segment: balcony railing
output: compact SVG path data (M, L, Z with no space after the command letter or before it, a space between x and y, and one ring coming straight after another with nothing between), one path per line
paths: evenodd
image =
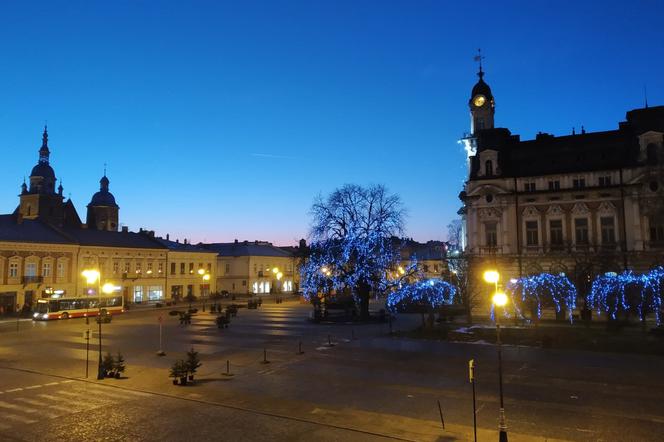
M43 280L43 276L23 276L22 278L22 282L24 285L31 284L41 284Z

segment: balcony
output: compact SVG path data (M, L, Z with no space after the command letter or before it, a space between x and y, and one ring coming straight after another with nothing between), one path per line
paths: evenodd
M647 250L659 250L664 249L664 240L657 240L653 241L645 241L644 243L646 251Z
M23 285L32 284L40 284L44 281L42 276L23 276L22 279L22 283Z
M481 246L480 245L479 250L480 255L490 255L501 254L502 252L502 247L500 246Z

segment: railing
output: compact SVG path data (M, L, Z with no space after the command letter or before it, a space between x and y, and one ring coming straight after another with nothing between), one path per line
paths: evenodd
M657 241L644 241L644 245L647 250L656 249L664 249L664 240L658 240L660 241L655 240Z
M36 283L37 284L41 284L43 280L43 276L23 276L22 278L22 282L24 285Z
M502 247L500 246L480 246L479 249L480 254L490 254L490 255L503 253L502 252Z

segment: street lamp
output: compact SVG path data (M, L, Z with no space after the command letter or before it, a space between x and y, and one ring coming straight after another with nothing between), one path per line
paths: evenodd
M506 294L496 290L492 298L492 302L494 306L496 325L496 330L498 354L499 389L500 402L499 417L499 442L508 442L507 429L504 410L503 390L502 359L500 327L500 315L496 309L498 308L502 308L508 303L508 298Z
M209 282L211 277L210 276L209 272L202 268L199 268L197 272L201 277L204 282ZM207 298L209 291L209 286L208 288L208 292L204 298L203 293L201 289L201 298L203 298L203 311L205 311L206 298Z
M111 283L107 283L101 286L100 277L100 272L95 269L87 269L82 272L82 276L86 278L88 286L95 284L97 284L98 306L98 316L97 314L98 330L99 356L98 365L98 375L97 379L100 380L104 378L104 374L102 364L102 338L101 297L101 293L110 294L115 290L115 286Z

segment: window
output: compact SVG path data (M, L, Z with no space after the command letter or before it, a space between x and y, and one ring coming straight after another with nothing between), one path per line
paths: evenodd
M36 263L26 263L25 272L25 276L30 277L32 277L36 276L36 270L37 266Z
M614 217L600 217L600 223L602 244L615 244L615 236Z
M558 180L553 180L548 182L548 186L549 190L560 190L560 181Z
M648 143L646 150L647 150L646 155L647 153L647 163L650 165L654 165L658 163L657 152L657 147L654 143L650 143L649 145Z
M11 262L9 265L9 276L10 278L14 278L18 277L18 263L16 262Z
M185 263L180 263L180 274L185 274L185 265L186 267Z
M246 287L247 283L247 281L245 280L242 281L242 286L245 287Z
M51 275L51 263L44 263L42 269L42 276L45 277L50 277Z
M537 246L539 242L538 233L538 221L526 221L525 226L526 224L526 246Z
M129 273L130 271L130 262L126 261L124 264L124 273Z
M148 300L150 301L154 301L163 299L163 291L162 286L149 286L148 289Z
M112 265L112 268L113 274L117 274L119 271L119 263L116 261L114 261Z
M176 271L176 263L172 262L170 267L170 271L171 275L175 275Z
M497 222L486 222L485 225L485 240L486 246L491 247L495 247L497 244Z
M563 243L563 233L562 220L550 220L549 222L550 240L550 244L556 246L561 246Z
M135 271L138 275L139 274L142 272L142 263L140 262L136 262L135 267Z
M494 175L493 174L493 165L491 160L487 160L485 163L485 175L490 176Z
M231 264L227 263L225 265L225 273L228 274L230 273L230 265Z
M426 273L430 272L429 271L429 266L428 264L424 264L423 267L423 271Z
M258 268L256 263L254 263L254 274L257 274L258 270L256 269ZM227 265L228 267L228 264Z
M439 266L438 264L434 264L434 272L438 273L440 269L439 270Z
M664 219L656 217L649 218L650 241L656 243L664 243Z
M163 264L164 263L160 262L158 264L158 272L159 274L163 273Z
M189 274L193 274L194 272L194 263L189 263Z
M585 188L585 179L583 178L575 178L577 179L573 179L573 187L574 189L578 189Z
M65 269L65 263L63 262L58 262L57 267L57 277L62 278L64 278L66 270Z
M153 269L153 264L152 262L148 262L147 265L147 273L150 274L152 273Z
M611 177L609 176L602 176L600 177L599 178L599 186L610 186L611 184Z
M576 244L581 245L586 245L589 243L588 226L588 218L577 218L574 220L575 230L575 238Z
M210 272L211 272L212 268L212 263L207 263L207 271Z
M536 190L536 186L535 182L528 182L524 183L524 188L526 192L532 192Z

